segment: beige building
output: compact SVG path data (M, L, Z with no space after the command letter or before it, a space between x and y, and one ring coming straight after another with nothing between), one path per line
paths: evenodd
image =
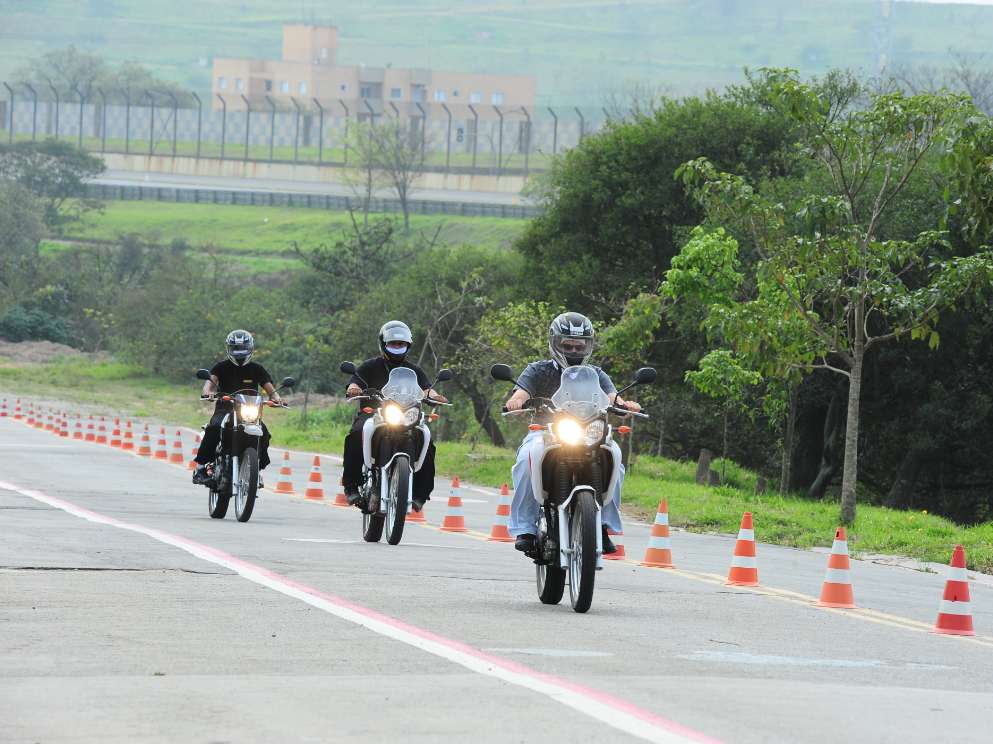
M309 105L316 98L323 107L344 106L354 115L364 117L401 112L416 117L420 107L447 105L453 112L473 106L480 116L495 116L494 106L507 111L525 109L531 112L535 99L535 79L530 76L443 72L426 69L401 69L389 67L343 66L337 64L338 29L330 26L284 25L281 60L220 58L214 59L212 88L215 109L221 106L217 96L221 95L229 108L244 108L243 96L249 100L253 109L268 107L267 95L279 108Z

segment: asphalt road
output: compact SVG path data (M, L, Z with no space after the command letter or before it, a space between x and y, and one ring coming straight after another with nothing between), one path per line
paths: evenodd
M249 524L208 519L205 490L189 484L189 471L90 443L62 440L5 418L0 428L0 742L124 741L331 741L618 742L638 741L817 742L990 742L993 725L993 588L985 576L971 582L976 639L931 634L944 582L943 575L855 560L852 573L859 611L824 610L813 606L827 562L824 554L759 544L760 589L723 586L733 544L731 536L673 534L676 571L637 567L647 541L647 526L629 523L625 537L629 561L609 563L598 576L593 609L585 616L537 602L531 564L506 544L485 541L498 498L490 489L462 488L469 534L439 532L449 485L441 483L427 510L428 526L410 526L400 547L361 542L359 513L332 505L337 468L325 460L324 479L329 498L320 503L266 491ZM299 453L292 458L296 491L303 492L310 459ZM756 511L756 533L761 541L762 515Z

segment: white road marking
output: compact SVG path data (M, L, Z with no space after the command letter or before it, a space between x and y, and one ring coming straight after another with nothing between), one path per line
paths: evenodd
M336 596L322 592L208 546L156 529L106 516L36 490L25 489L0 480L0 489L8 490L57 508L85 520L140 534L180 549L207 562L230 569L250 581L306 603L339 618L362 626L374 632L447 660L472 671L536 692L620 731L641 739L659 744L681 744L685 742L712 742L716 740L608 694L524 666L396 619Z
M881 660L871 659L852 660L848 659L813 658L758 654L742 652L711 650L705 650L676 656L678 658L693 661L703 661L766 666L810 666L844 668L867 668L900 666L927 669L949 669L954 668L944 665L889 663Z
M486 648L482 650L499 653L505 653L566 658L570 657L581 658L608 657L614 656L610 653L569 649L518 648Z

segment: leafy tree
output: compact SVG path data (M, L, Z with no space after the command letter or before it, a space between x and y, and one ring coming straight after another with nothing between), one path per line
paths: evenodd
M952 144L961 133L960 123L974 110L961 97L945 94L908 96L898 93L873 96L864 108L829 99L788 71L774 73L773 103L798 126L801 150L812 169L824 173L832 188L787 205L767 199L741 176L720 171L706 159L694 159L681 169L680 178L694 193L713 222L727 224L750 236L759 258L753 270L758 291L752 300L716 305L727 341L746 353L778 336L784 322L788 324L787 343L775 342L776 365L781 371L825 369L848 379L848 398L841 503L841 520L848 524L855 518L860 403L866 354L876 346L902 337L927 340L933 349L940 342L936 326L939 313L957 303L978 300L993 277L993 253L986 250L964 257L949 257L946 236L938 230L924 231L911 240L880 239L879 224L929 151ZM728 255L738 250L725 235Z
M376 167L395 193L401 205L404 219L404 228L408 233L410 229L409 215L411 195L413 191L415 181L420 175L424 162L425 152L419 130L411 124L405 124L396 119L388 119L371 128L371 137L374 149L374 160Z
M0 289L3 293L0 297L17 301L24 299L38 286L40 269L39 260L39 244L46 231L42 219L42 207L28 190L19 184L0 181Z

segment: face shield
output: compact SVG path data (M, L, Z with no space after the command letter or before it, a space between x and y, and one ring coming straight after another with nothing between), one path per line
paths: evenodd
M592 354L594 347L594 339L590 337L576 337L555 335L552 340L551 347L553 358L565 367L585 364Z

